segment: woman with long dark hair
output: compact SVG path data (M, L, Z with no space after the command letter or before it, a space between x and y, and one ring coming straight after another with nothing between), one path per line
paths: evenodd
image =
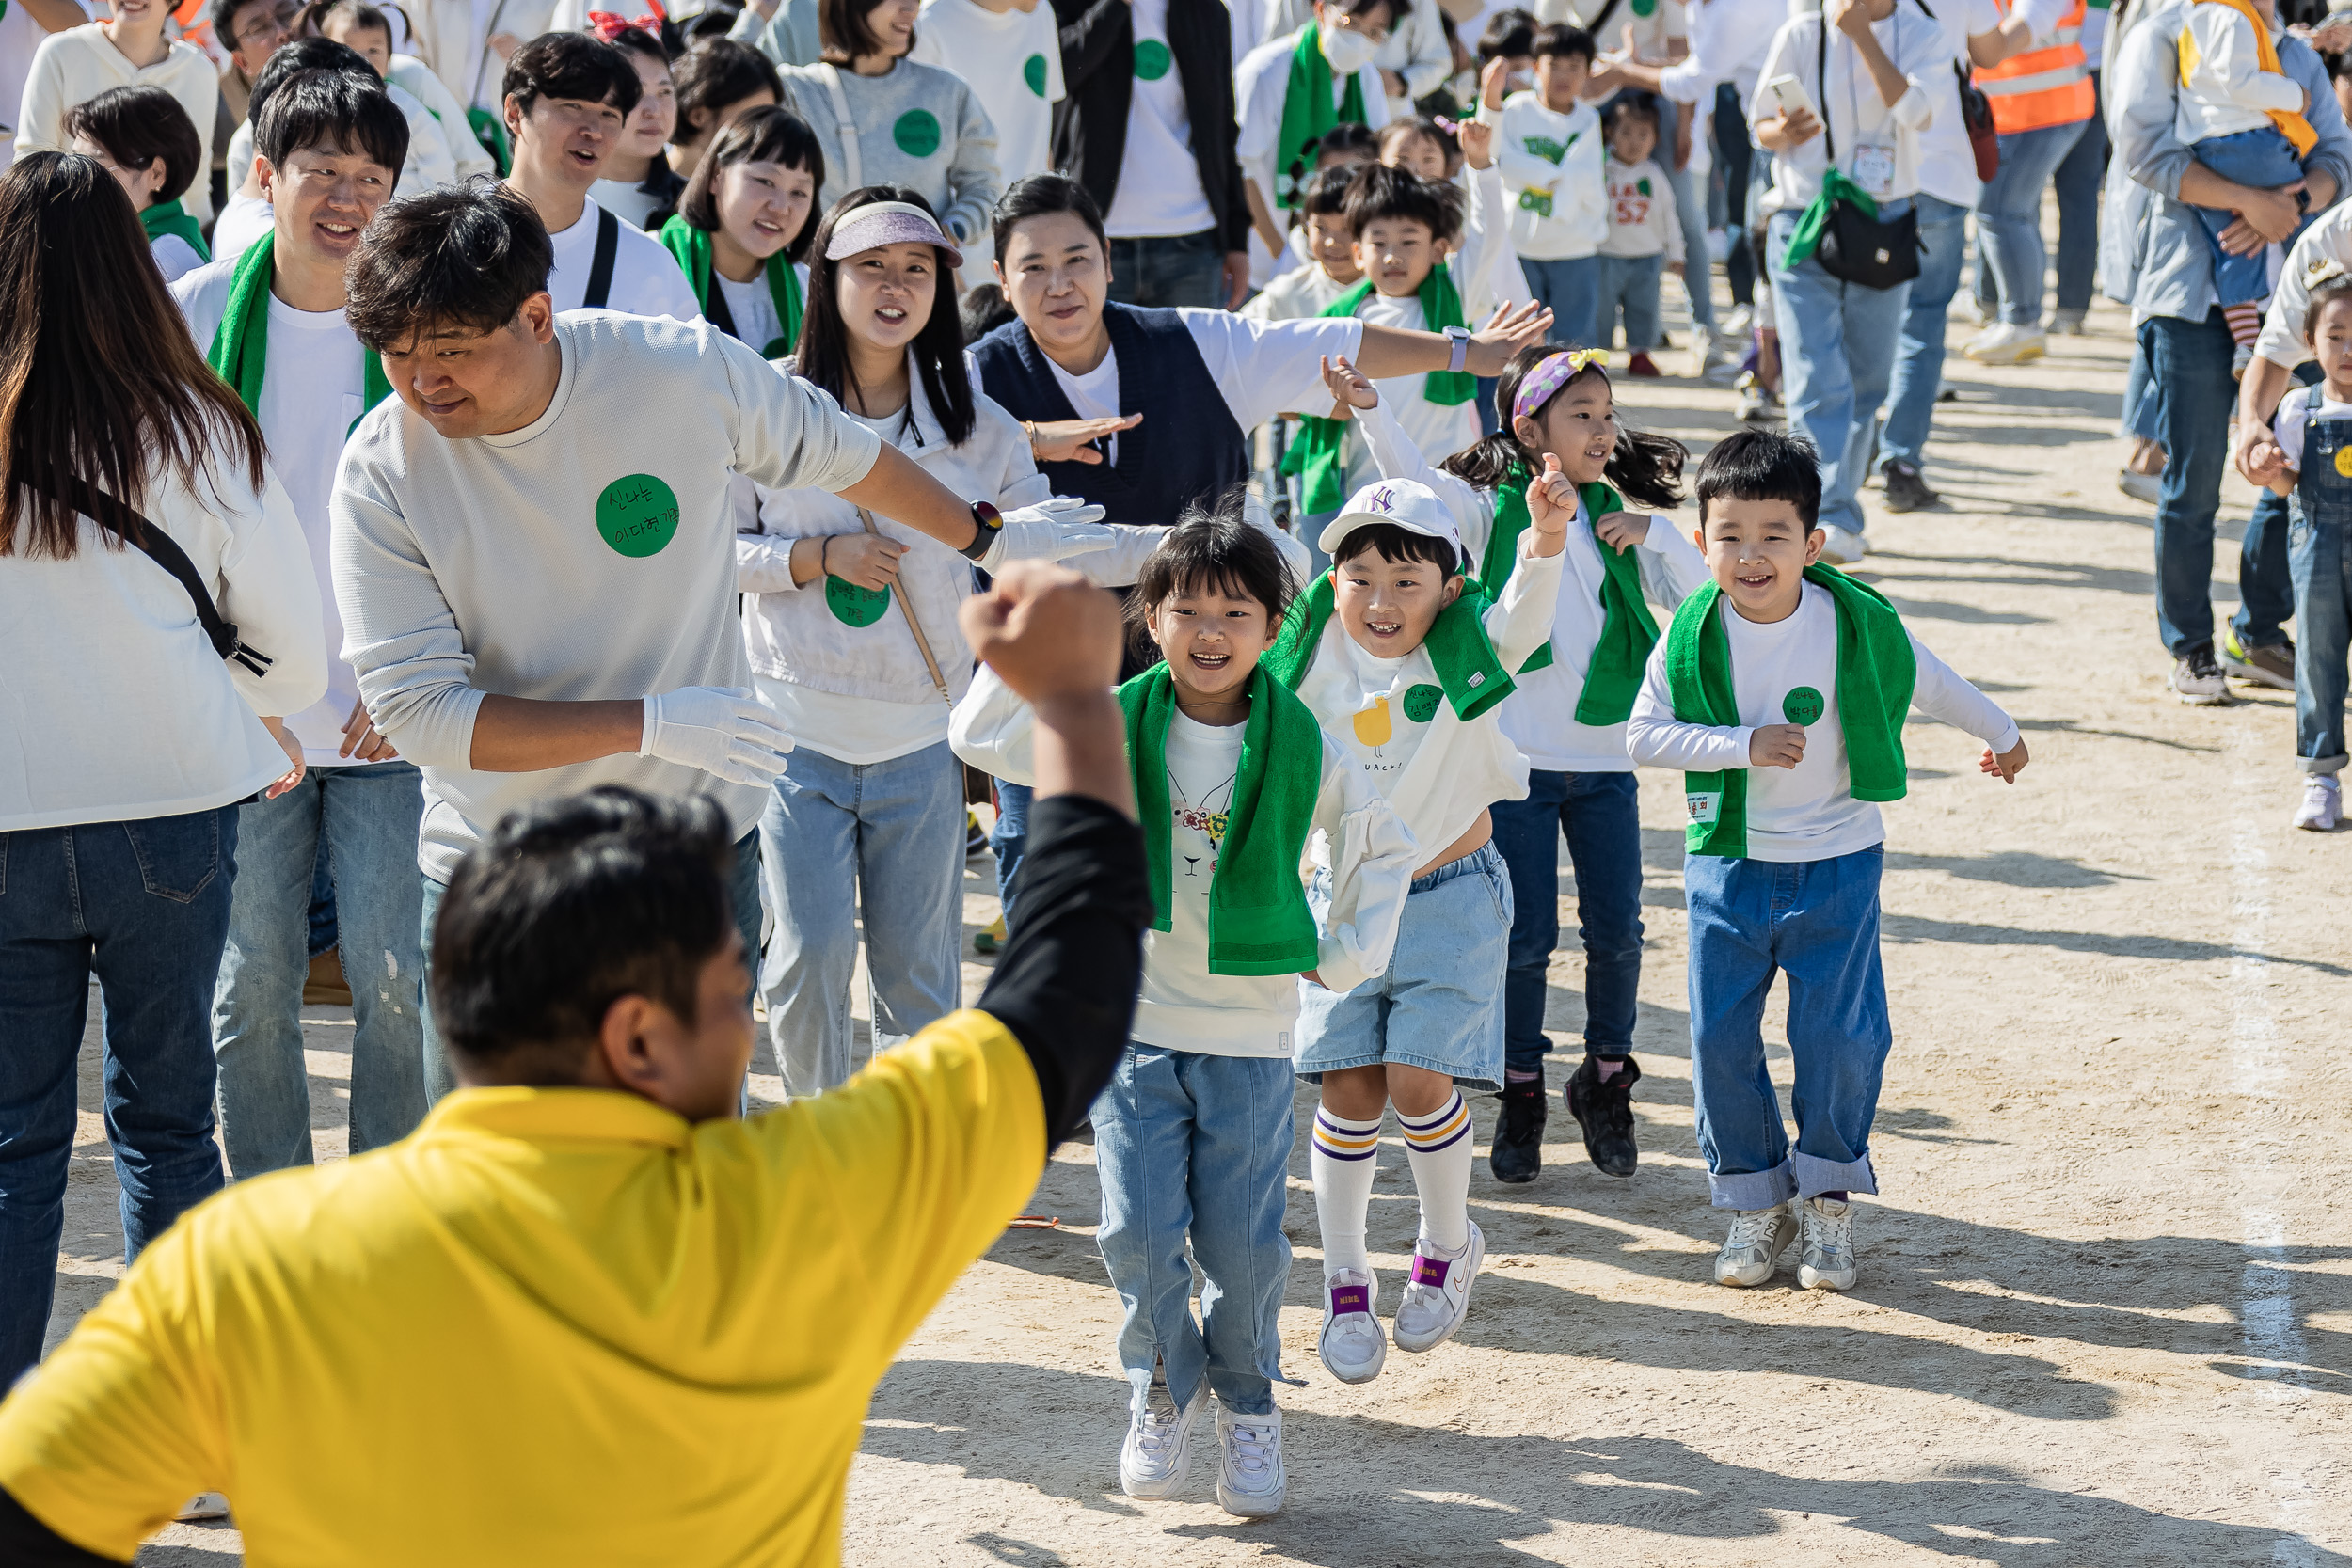
M298 782L301 752L268 716L300 711L325 692L326 655L317 586L294 507L265 464L261 430L237 395L199 356L154 266L128 197L97 159L44 152L28 155L0 178L0 1387L38 1359L49 1316L75 1116L75 1067L93 974L103 996L107 1126L120 1188L127 1259L221 1184L209 1012L229 924L239 800Z

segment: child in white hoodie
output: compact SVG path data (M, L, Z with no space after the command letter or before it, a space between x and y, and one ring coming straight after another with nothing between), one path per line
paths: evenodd
M1506 190L1517 199L1508 230L1534 297L1554 310L1553 342L1572 346L1595 346L1600 296L1597 254L1609 232L1599 116L1582 98L1596 53L1594 39L1584 30L1563 24L1547 27L1536 36L1534 53L1535 89L1512 94L1493 107L1501 78L1488 78L1477 119L1498 127L1497 154Z

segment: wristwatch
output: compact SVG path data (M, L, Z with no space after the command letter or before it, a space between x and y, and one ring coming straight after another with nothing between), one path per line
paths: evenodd
M1003 520L999 510L993 504L984 500L971 502L971 515L976 527L975 538L960 551L966 557L977 562L985 556L1002 530Z
M2299 188L2296 193L2296 200L2298 211L2306 214L2310 211L2311 203L2311 194L2307 188Z
M1450 356L1447 372L1456 373L1462 372L1466 366L1468 350L1471 338L1470 332L1464 326L1454 325L1442 328L1442 333L1450 344Z

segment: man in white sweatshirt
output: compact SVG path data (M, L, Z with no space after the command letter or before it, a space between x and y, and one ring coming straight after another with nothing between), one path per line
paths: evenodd
M422 769L425 806L419 851L427 958L441 891L458 862L504 814L530 800L616 782L657 795L711 794L727 812L739 842L734 911L753 952L758 937L756 821L791 743L754 695L736 605L732 479L827 489L991 563L1014 542L992 506L965 504L803 381L780 375L753 351L708 325L594 312L558 316L547 291L553 248L529 203L510 189L469 186L430 193L389 207L372 225L349 270L348 323L378 356L395 396L360 420L344 452L331 505L334 588L361 698L383 736ZM437 1097L452 1082L428 1014L423 1033L427 1086Z

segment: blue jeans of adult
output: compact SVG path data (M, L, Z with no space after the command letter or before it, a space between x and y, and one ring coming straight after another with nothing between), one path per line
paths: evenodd
M1966 208L1924 193L1915 198L1922 252L1920 275L1911 282L1879 445L1882 464L1899 459L1921 466L1946 356L1947 325L1950 302L1959 285L1964 252Z
M1223 265L1225 251L1218 230L1212 229L1188 235L1112 239L1109 243L1108 297L1120 303L1148 308L1193 307L1220 309L1226 303Z
M2352 482L2337 472L2336 453L2352 449L2352 420L2327 420L2307 436L2301 480L2295 496L2288 538L2297 631L2296 702L2298 763L2305 773L2335 777L2346 765L2347 655L2352 653L2352 548L2347 548L2347 533L2352 531Z
M1999 135L2000 170L1980 190L1976 210L1984 256L1996 284L2001 321L2029 326L2041 322L2046 254L2041 232L2040 207L2042 192L2084 131L2084 121Z
M1777 863L1713 856L1686 857L1685 879L1691 945L1688 972L1695 1123L1715 1207L1751 1211L1830 1192L1877 1193L1867 1143L1892 1037L1879 950L1882 846L1821 861ZM1784 972L1788 979L1788 1037L1793 1059L1792 1106L1799 1133L1791 1148L1769 1073L1760 1024L1772 981Z
M1509 869L1513 913L1503 990L1505 1070L1537 1073L1551 1045L1544 1031L1548 967L1559 941L1558 842L1565 835L1576 881L1580 938L1584 953L1585 1053L1604 1058L1622 1058L1631 1053L1644 933L1640 911L1642 879L1637 782L1632 772L1575 772L1531 770L1528 798L1493 805L1494 842Z
M1033 794L1032 787L1000 781L995 785L997 816L989 836L992 851L996 861L1001 909L1009 932L1011 927L1017 890L1017 875L1025 851L1028 811Z
M1706 210L1689 168L1672 168L1677 126L1684 106L1660 94L1652 99L1659 111L1657 162L1664 171L1674 194L1684 244L1685 271L1683 277L1694 324L1699 331L1710 335L1717 329L1710 285L1711 268L1708 261ZM1695 139L1706 136L1706 127L1701 123L1692 129Z
M1910 283L1883 290L1843 282L1828 274L1816 256L1807 256L1793 272L1781 263L1799 214L1782 211L1771 218L1769 249L1783 366L1783 393L1791 429L1807 436L1820 453L1822 489L1819 524L1861 533L1866 524L1859 498L1878 409L1885 402L1909 302ZM1896 219L1910 204L1902 198L1879 203L1882 219Z
M228 940L213 1000L212 1023L222 1140L233 1180L312 1162L311 1108L299 1011L307 968L312 867L321 846L328 851L345 977L352 989L354 1022L350 1080L350 1152L355 1155L405 1138L425 1113L421 1028L421 901L415 859L422 802L420 770L404 760L359 766L311 768L298 785L275 800L252 800L240 808L239 853Z
M960 939L965 817L961 767L945 740L901 756L869 764L847 764L803 745L774 785L760 825L762 883L777 921L759 979L771 1038L787 1095L802 1097L838 1087L856 1069L850 990L861 933L851 912L861 913L872 1009L872 1044L877 1053L957 1008L961 1001Z
M1566 347L1597 347L1601 293L1600 258L1597 256L1546 261L1520 257L1527 282L1536 303L1549 307L1555 314L1549 341Z
M0 1389L39 1360L53 1301L69 1162L76 1127L77 1060L84 1037L89 980L95 974L103 998L104 1125L113 1154L127 1265L183 1212L224 1186L213 1109L215 1069L207 1015L230 921L239 823L235 805L189 814L0 832Z
M2210 592L2215 530L2222 474L2228 454L2228 421L2237 401L2231 368L2235 344L2217 306L2201 322L2157 315L2141 324L2137 341L2147 362L2147 378L2133 412L2132 434L2155 441L2166 453L2154 522L2156 611L2159 636L2176 659L2215 641ZM2246 623L2239 639L2249 647L2279 641L2278 623L2287 611L2278 608L2285 573L2284 551L2272 545L2281 510L2258 506L2240 555L2240 587ZM2279 581L2271 581L2273 554Z
M457 1087L453 1069L433 1019L430 1002L430 983L433 927L447 885L420 873L422 999L419 1008L427 1101L436 1102ZM761 919L760 899L759 831L756 827L735 844L735 863L729 885L732 911L749 965L759 951Z
M2270 189L2302 179L2302 166L2289 138L2273 127L2209 137L2192 145L2196 162L2222 179L2252 188ZM2207 238L2213 260L2213 279L2217 302L2226 307L2264 301L2270 293L2265 246L2244 256L2232 254L2221 245L2220 234L2237 221L2236 214L2227 209L2199 206L2191 208ZM2290 246L2311 221L2306 215L2284 244Z
M2094 94L2093 114L2084 124L2081 135L2056 169L2053 182L2058 222L2055 305L2059 310L2087 311L2094 289L2100 200L2109 142L2105 124L2100 71L2090 73Z
M1294 1076L1290 1058L1210 1055L1133 1041L1090 1112L1102 1200L1100 1252L1125 1309L1116 1349L1138 1402L1158 1369L1180 1408L1189 1404L1204 1377L1226 1411L1263 1416L1273 1409L1272 1381L1281 1375L1279 1315L1293 1253L1283 1228L1287 1164L1294 1142ZM1204 1276L1198 1321L1192 1312L1186 1242Z
M1601 257L1600 312L1597 329L1597 342L1604 346L1612 341L1621 314L1628 352L1648 352L1660 344L1660 291L1664 261L1662 254L1645 257Z

